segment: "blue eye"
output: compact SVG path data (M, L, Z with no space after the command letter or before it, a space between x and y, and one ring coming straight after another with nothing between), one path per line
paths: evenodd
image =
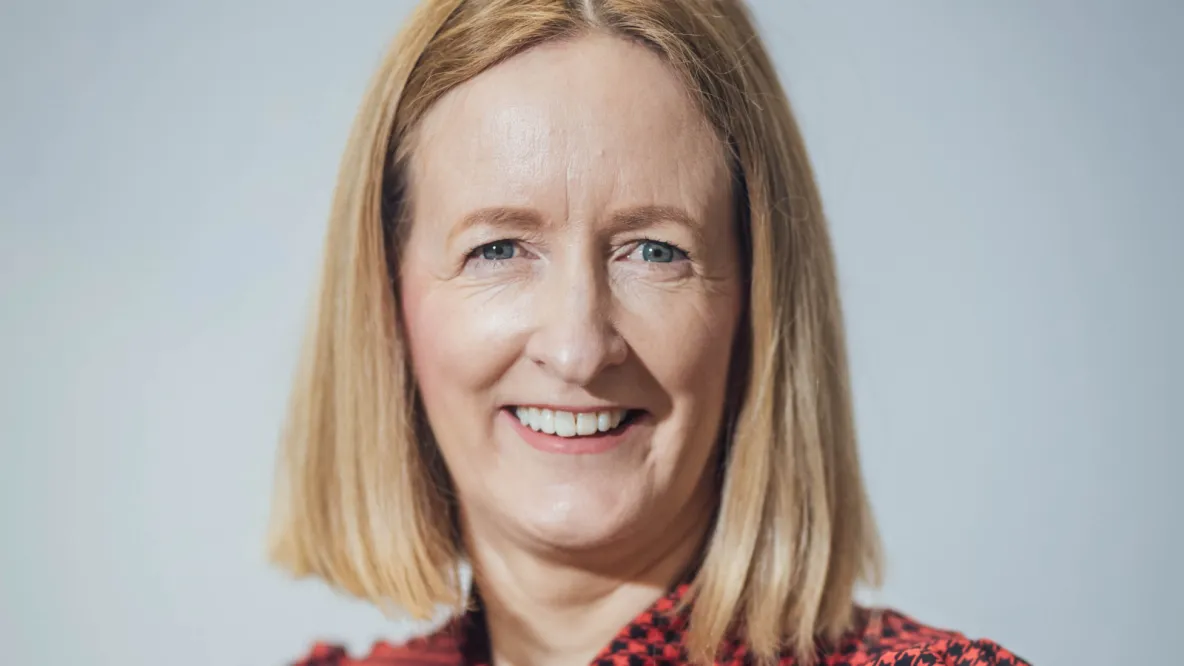
M685 253L669 244L656 241L645 241L640 245L641 256L644 261L658 263L669 263L679 258L685 258Z
M514 243L510 241L497 241L482 246L480 249L481 257L486 260L493 261L505 260L514 258L516 254L516 247Z

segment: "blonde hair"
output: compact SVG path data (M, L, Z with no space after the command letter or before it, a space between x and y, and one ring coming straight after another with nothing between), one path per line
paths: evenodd
M421 3L383 61L361 105L341 166L326 242L320 288L282 440L270 546L271 559L298 576L314 575L358 597L427 618L441 604L462 608L465 594L456 572L462 558L449 479L429 439L416 400L397 308L397 228L403 215L400 177L416 123L440 96L493 65L536 45L597 30L643 43L665 59L731 150L744 251L751 280L739 372L716 520L693 583L689 646L695 661L708 662L726 637L739 634L762 661L788 650L809 662L818 640L832 640L851 626L856 583L879 581L878 540L859 469L834 258L818 192L800 132L750 17L738 0L428 0Z

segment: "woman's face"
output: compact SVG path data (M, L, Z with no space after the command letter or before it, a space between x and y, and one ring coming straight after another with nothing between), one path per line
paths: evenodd
M401 253L402 308L413 368L427 416L459 495L468 538L572 552L658 539L667 526L707 520L713 487L704 477L719 432L732 344L742 301L729 172L721 143L663 62L646 48L599 35L540 47L508 60L452 91L431 108L420 125L410 168L411 229Z

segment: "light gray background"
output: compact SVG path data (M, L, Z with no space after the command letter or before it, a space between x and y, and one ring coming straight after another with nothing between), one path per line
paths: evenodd
M871 600L900 607L923 620L998 640L1039 664L1161 663L1181 627L1181 437L1184 256L1181 119L1184 4L1169 2L769 2L755 8L807 135L832 221L843 278L865 468L890 557L889 584ZM401 1L223 0L195 2L8 0L0 11L0 562L0 643L5 664L280 664L320 637L339 638L362 650L376 636L402 637L407 629L314 583L291 583L264 565L262 545L276 433L313 280L338 157L366 79L410 6Z

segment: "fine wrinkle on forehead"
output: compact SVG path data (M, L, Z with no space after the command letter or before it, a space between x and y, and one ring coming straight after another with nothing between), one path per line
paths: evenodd
M591 36L571 41L543 45L505 61L444 95L422 118L410 161L413 188L435 209L449 209L446 216L454 220L473 209L494 206L533 207L544 211L548 218L572 219L605 213L604 206L676 204L703 215L720 180L727 181L727 161L723 144L671 67L650 49L618 38Z

